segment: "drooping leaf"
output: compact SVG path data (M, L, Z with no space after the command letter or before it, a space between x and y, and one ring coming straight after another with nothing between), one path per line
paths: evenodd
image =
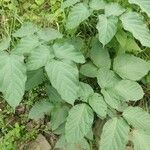
M109 17L110 16L120 16L124 11L125 13L125 10L122 6L117 3L107 3L109 4L105 5L105 15Z
M36 47L40 45L40 43L37 36L33 35L28 36L24 37L23 37L16 46L16 47L13 51L14 53L19 54L26 54L24 55L29 54L30 54L32 50L36 48Z
M25 88L26 87L25 89L27 90L27 91L32 89L40 84L45 80L44 75L43 69L41 67L40 69L32 71L28 71L27 74L27 80Z
M85 104L79 104L75 106L70 110L69 115L67 119L65 130L65 135L67 142L71 143L75 143L80 141L90 130L90 129L92 126L93 121L94 117L92 109L87 105Z
M100 142L99 150L124 150L128 141L129 126L128 125L124 120L123 118L113 118L109 120L108 120L104 126L103 129Z
M52 28L47 28L43 29L42 28L39 32L38 30L38 34L37 32L39 38L42 40L46 41L44 42L52 41L53 40L62 38L63 36L59 31Z
M99 117L103 119L106 117L107 111L107 105L104 100L102 96L100 94L96 93L93 94L93 95L89 97L88 102L89 100L89 104Z
M134 12L128 12L124 14L121 17L121 19L124 29L132 33L135 38L140 41L143 46L145 46L150 47L150 32L148 28L145 23L144 23L142 18L138 13Z
M116 84L115 87L114 87L118 94L122 97L127 101L131 100L132 101L136 101L142 99L144 95L143 89L142 88L137 82L129 80L122 80Z
M101 92L103 95L104 99L108 105L109 105L113 108L118 110L121 104L121 102L122 98L111 88L106 90L104 89L102 89Z
M61 7L64 9L68 7L72 6L78 2L80 2L80 0L66 0L63 2L62 3Z
M24 58L21 56L16 55L12 54L8 54L7 52L2 52L0 55L0 89L4 96L4 98L9 104L11 106L14 108L19 105L19 104L21 101L24 94L25 90L26 74L26 68L24 62Z
M134 146L134 150L149 150L150 146L150 141L149 143L150 139L150 134L144 131L140 130L134 130L133 133L133 139L132 139Z
M93 78L96 77L98 70L98 68L90 61L82 65L80 69L80 73L85 76Z
M123 113L123 117L127 120L127 122L135 128L140 129L147 131L150 131L150 125L149 127L150 123L150 114L142 109L143 108L137 107L130 107L132 106L129 107L126 109L125 110Z
M146 12L149 17L150 17L150 1L148 0L129 0L129 3L134 4L135 4L139 5L142 10L142 11Z
M115 72L124 79L137 80L139 80L147 74L150 69L150 65L145 61L142 59L129 54L123 54L119 55L115 58L113 66Z
M99 41L97 40L99 39L93 39L92 44L92 49L90 51L90 57L94 64L99 68L104 67L109 69L111 65L111 60L107 49L103 48Z
M72 44L65 42L58 42L54 44L53 47L56 58L57 57L61 59L66 59L71 60L78 63L84 63L85 61L85 59L83 55L79 50L75 49L75 48Z
M45 65L48 61L49 60L55 57L54 56L54 55L50 50L51 47L49 47L45 45L41 45L39 46L32 51L28 58L27 63L27 69L30 70L36 70L44 66L45 66Z
M118 21L117 17L112 16L108 17L107 17L104 15L99 15L98 19L99 17L99 19L98 23L96 27L98 31L99 35L99 40L103 45L104 46L111 41L115 34L116 34L117 30L117 25Z
M3 51L8 49L10 45L10 41L11 41L10 37L9 37L2 39L0 42L0 51Z
M46 91L50 101L51 102L55 104L55 103L59 103L63 102L63 101L60 95L55 88L51 86L47 86Z
M78 95L77 96L78 88L78 83L79 85L78 76L78 70L76 66L62 61L57 60L53 60L48 63L47 64L45 68L49 78L52 85L58 92L65 101L71 104L73 104L76 99L77 99Z
M41 100L41 101L35 103L31 109L29 113L29 118L32 119L37 120L43 118L45 114L47 114L51 112L53 108L53 106L49 101L45 100Z
M37 33L38 29L37 26L31 23L31 22L27 22L25 23L20 27L22 28L20 28L14 33L13 34L14 37L23 37L33 35L36 31Z
M97 77L98 83L101 88L109 88L114 87L114 85L118 83L120 80L118 76L117 78L117 76L113 71L106 68L101 68L98 70Z
M67 22L66 24L66 28L69 29L73 29L80 25L80 23L81 23L89 17L90 13L87 6L85 4L81 3L80 3L76 5L71 9L71 10L68 16Z
M68 115L69 107L65 106L60 106L62 105L54 107L51 113L51 126L52 130L56 130L61 124L65 122Z
M94 9L92 10L97 10L104 9L106 4L107 3L103 0L90 0L89 4L90 8Z
M90 95L94 94L94 92L92 88L89 84L82 82L79 83L79 88L78 95L81 100L87 102L88 99Z

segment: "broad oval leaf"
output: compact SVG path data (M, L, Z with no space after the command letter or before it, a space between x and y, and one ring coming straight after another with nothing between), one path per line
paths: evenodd
M80 73L85 76L93 78L97 76L98 68L90 61L82 65L80 69Z
M35 103L31 109L29 113L29 116L27 116L31 119L37 120L43 118L45 114L47 114L51 112L53 108L53 106L49 101L45 100L41 100L41 101Z
M8 54L7 52L4 52L0 54L0 89L2 92L4 96L4 98L9 104L11 106L14 108L19 105L19 104L21 101L24 94L25 90L26 74L26 68L24 62L24 57L12 54Z
M114 87L114 85L118 83L120 80L118 76L117 78L117 76L113 71L106 68L100 68L97 73L97 77L98 83L101 88L109 88Z
M101 43L97 40L99 39L94 38L96 39L93 39L92 43L92 47L90 51L90 57L93 63L99 68L104 67L109 69L111 65L111 61L108 50L102 47Z
M67 22L66 24L66 28L69 29L73 29L80 25L80 23L87 19L90 15L90 13L87 6L85 4L81 3L80 3L76 5L71 9L71 10L68 16Z
M143 46L145 46L150 47L150 32L148 28L144 23L142 18L138 13L134 12L128 12L124 14L121 17L121 19L124 29L132 33L135 38L140 41Z
M133 132L133 136L132 140L134 145L134 150L149 150L150 146L150 134L144 131L140 130L134 130Z
M62 59L66 59L79 63L84 63L85 61L85 59L82 53L78 50L71 44L67 42L58 42L53 45L54 52L56 57Z
M94 9L92 10L97 10L104 9L106 4L107 3L103 0L90 0L89 4L90 8Z
M33 49L40 45L40 43L38 37L34 35L30 35L30 36L23 37L16 46L14 50L13 49L13 53L18 54L22 54L26 55L30 54Z
M142 88L137 82L129 80L122 80L116 84L114 88L115 90L118 94L119 95L122 97L123 97L123 99L127 101L131 100L132 101L136 101L142 99L144 95L144 92Z
M105 123L105 124L103 128L103 129L100 142L99 150L124 150L128 141L129 127L128 125L123 118L113 118L109 120Z
M45 45L41 45L39 46L32 51L27 60L27 69L30 70L36 70L44 66L45 66L45 65L48 61L49 60L55 57L54 56L54 55L50 50L51 47L49 47Z
M42 83L45 79L44 72L43 73L43 68L40 68L40 69L32 71L28 71L27 73L27 77L26 86L25 87L27 88L24 88L28 91L32 89Z
M88 102L89 100L89 104L99 117L103 119L106 117L107 111L107 105L104 100L102 96L100 94L96 93L93 94L93 95L89 97Z
M104 46L111 41L115 34L116 34L117 30L117 25L118 21L117 17L112 16L108 17L107 17L104 15L99 15L98 19L99 17L99 19L98 23L96 27L98 31L99 35L99 40L103 45Z
M78 95L81 100L87 102L88 99L90 95L94 94L94 92L92 88L89 84L82 82L79 83L79 88Z
M58 92L65 101L71 104L75 103L74 102L78 97L77 93L79 88L78 74L78 70L76 66L77 65L72 65L68 63L61 61L57 60L53 60L49 62L48 62L46 66L45 67L47 73L50 81L52 85Z
M92 126L93 121L94 117L92 109L87 105L85 104L77 104L79 105L75 105L69 112L69 115L67 119L65 130L65 135L67 142L71 143L75 143L80 141L90 130L90 129Z
M40 39L46 41L44 42L52 41L53 40L62 38L63 36L59 31L52 28L44 28L46 29L41 29L40 32L39 30L37 34Z
M24 23L21 27L22 28L19 28L16 32L12 34L14 37L23 37L33 35L36 31L37 33L38 29L37 26L30 22L28 22Z
M129 0L129 3L134 4L135 4L139 5L142 10L142 11L146 12L149 17L150 17L150 1L148 0Z
M128 108L124 110L123 115L123 116L127 121L127 122L135 128L140 129L147 131L150 131L150 114L142 109L143 108L137 107L130 107L132 106L128 107Z
M105 5L105 15L109 17L110 16L120 16L125 10L122 6L117 3L107 3L109 4Z
M129 54L120 54L122 55L118 55L114 60L114 64L113 65L114 70L118 75L124 79L136 80L140 80L143 77L149 72L150 68L150 67L149 63L140 58L134 56Z

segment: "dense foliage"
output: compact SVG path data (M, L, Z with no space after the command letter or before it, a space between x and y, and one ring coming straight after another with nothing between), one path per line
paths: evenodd
M0 90L3 94L3 96L7 103L15 109L20 103L25 93L40 85L46 86L46 93L40 101L36 102L30 111L28 118L38 120L46 115L50 116L51 126L52 131L61 136L56 144L55 148L61 148L65 150L83 149L116 150L124 150L128 144L132 147L131 140L135 150L149 150L150 144L150 117L149 113L145 111L136 104L144 97L144 92L142 85L148 83L150 67L150 62L138 57L140 53L146 50L150 47L150 32L145 19L150 16L150 0L131 0L119 3L100 0L81 1L79 0L67 0L62 3L61 10L66 18L61 28L41 28L30 22L25 23L9 37L4 38L0 44ZM100 128L97 134L94 131L96 123ZM88 141L96 140L96 144L92 147ZM14 46L11 45L11 38L18 43ZM97 143L97 136L101 138ZM135 11L139 9L142 12Z

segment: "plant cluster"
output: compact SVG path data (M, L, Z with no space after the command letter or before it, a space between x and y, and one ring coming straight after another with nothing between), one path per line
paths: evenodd
M51 130L61 136L56 144L55 148L61 148L66 150L83 149L92 149L88 142L93 140L93 127L98 118L102 121L106 122L103 127L101 135L99 132L100 140L98 150L125 150L129 140L132 141L135 150L149 150L150 144L150 114L141 108L135 105L138 101L142 99L144 95L143 87L138 83L147 75L150 70L150 63L136 56L135 55L150 47L150 32L148 27L143 20L145 15L150 16L150 0L130 0L124 8L118 3L106 2L102 0L93 0L81 2L78 0L66 0L62 5L62 9L67 17L64 27L65 29L64 34L53 28L40 28L29 22L25 23L11 36L17 40L17 45L10 49L10 37L3 40L0 45L0 90L3 94L4 99L15 109L20 103L25 92L30 90L39 85L44 84L46 88L46 96L40 101L33 106L29 114L29 118L34 119L42 118L46 114L50 116ZM96 23L90 28L94 34L86 38L87 33L80 33L83 28L91 25L90 21ZM143 16L132 9L132 4L140 6Z

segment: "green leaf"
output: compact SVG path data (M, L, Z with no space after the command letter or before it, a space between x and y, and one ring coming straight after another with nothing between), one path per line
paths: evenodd
M97 40L99 39L93 39L92 44L92 49L90 51L90 57L93 63L99 68L104 67L109 69L111 65L111 60L107 49L103 48L99 41Z
M44 28L46 29L41 29L40 32L39 30L37 34L40 39L46 41L44 42L52 41L53 40L62 38L63 36L59 31L52 28Z
M51 126L52 130L56 130L61 124L65 122L68 115L69 108L66 106L57 106L55 107L54 107L51 113Z
M150 131L150 114L143 110L142 108L138 107L130 107L132 106L129 107L126 109L125 110L123 113L123 117L127 120L127 122L135 128L140 129L147 131Z
M129 126L128 125L124 120L123 118L114 118L109 120L108 120L105 125L104 124L103 131L101 137L99 150L124 150L128 141Z
M64 9L68 7L72 6L78 2L80 2L80 0L66 0L63 2L62 3L61 7Z
M106 90L104 89L102 89L101 92L103 95L104 99L108 105L112 107L113 108L118 110L120 107L122 98L112 89L111 88Z
M45 45L41 45L39 46L32 51L27 60L27 69L30 70L36 70L44 66L45 66L45 65L48 61L49 60L55 57L54 56L54 55L50 50L51 47L49 47Z
M85 61L85 59L81 52L79 50L75 49L75 47L71 44L67 42L58 42L53 45L54 52L56 57L62 59L66 59L79 63L84 63Z
M132 101L136 101L142 99L144 95L144 92L142 88L137 82L129 80L122 80L116 84L115 87L114 87L118 94L122 97L127 101L131 100Z
M89 4L90 8L94 9L92 10L97 10L104 9L106 4L107 3L103 0L90 0Z
M135 38L140 41L143 46L145 46L150 47L150 32L148 28L145 23L144 23L142 18L138 13L134 12L130 12L123 14L121 17L121 19L124 29L132 33Z
M89 104L99 117L103 119L106 117L107 113L107 105L104 100L102 96L100 94L96 93L93 94L93 95L89 97Z
M148 133L141 130L134 130L133 133L133 139L132 139L134 146L134 150L149 150L150 146L150 134L148 134Z
M129 0L129 3L134 4L135 4L139 5L142 10L142 11L146 12L149 17L150 17L150 1L148 0Z
M88 99L90 95L92 95L94 92L91 86L88 84L81 82L79 84L79 88L78 95L81 100L87 102Z
M62 61L57 60L53 60L48 63L47 64L45 68L52 85L58 92L65 101L71 104L75 103L74 102L78 97L77 93L79 88L78 85L79 85L78 76L78 70L76 66L77 65L72 65Z
M40 68L40 69L32 71L28 71L27 73L27 77L26 86L25 87L27 88L24 88L28 91L32 89L42 83L43 83L43 82L45 79L44 73L42 68Z
M41 101L35 103L31 109L29 113L29 118L32 119L37 120L45 117L44 116L44 115L50 113L52 111L53 107L53 106L49 101L45 100L41 100Z
M99 19L98 23L96 27L98 31L99 35L99 40L103 45L104 46L111 41L115 34L116 34L117 30L117 25L118 21L117 17L112 16L108 17L107 17L104 15L99 15L98 19Z
M50 102L55 103L53 104L57 103L64 102L61 97L59 93L58 93L56 89L51 86L47 86L47 87L46 91L48 96L50 100Z
M118 78L117 75L111 70L106 69L108 68L101 68L98 70L97 77L98 83L101 88L109 88L114 87L114 85L118 83L120 79L119 80L119 76Z
M87 62L81 66L80 71L81 74L85 76L93 78L96 77L98 70L98 68L90 61L88 62Z
M0 55L0 89L4 96L4 98L9 104L11 106L14 108L19 105L20 101L21 101L24 94L25 90L26 74L26 68L24 62L24 57L12 54L9 55L7 52L2 52Z
M118 75L124 79L136 80L140 80L143 77L149 72L150 68L150 67L149 63L148 63L142 59L129 54L120 54L122 55L118 55L114 60L114 62L113 66L114 70Z
M57 142L55 146L55 149L68 150L90 150L90 147L88 143L85 138L81 139L80 142L76 143L67 143L67 142L64 135L62 135Z
M67 142L71 143L75 143L80 141L90 130L90 129L92 126L93 121L94 117L92 109L87 105L85 104L79 104L75 106L69 111L69 115L67 119L65 130L65 134Z
M124 11L125 13L125 9L117 3L108 3L105 7L105 14L107 17L112 16L120 16Z
M23 24L20 29L19 29L14 33L13 34L14 37L23 37L33 35L36 31L37 33L38 29L37 26L31 23L31 22L27 22Z
M33 35L28 36L24 37L23 37L16 46L16 47L13 51L13 53L20 54L26 54L24 55L29 54L30 54L32 50L36 48L36 47L40 45L40 43L37 36Z
M0 51L3 51L8 49L10 45L11 38L9 37L5 38L0 41Z
M78 3L80 4L75 5L71 10L68 16L67 22L66 24L66 28L69 29L73 29L79 26L80 24L81 23L85 20L90 16L90 13L87 6L82 3Z

